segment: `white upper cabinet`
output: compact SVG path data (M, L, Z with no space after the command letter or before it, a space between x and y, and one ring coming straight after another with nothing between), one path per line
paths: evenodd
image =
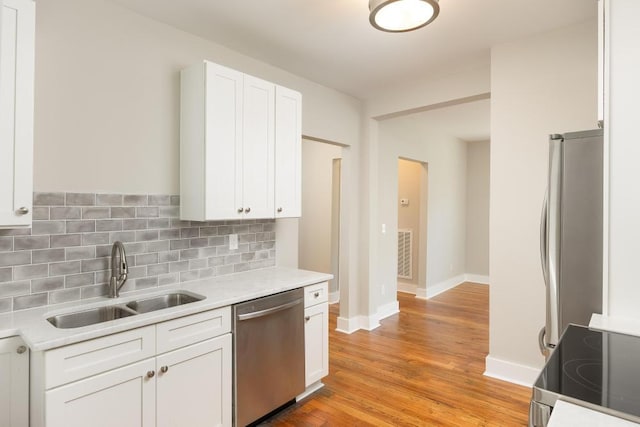
M301 217L301 110L302 98L300 93L277 85L276 93L275 146L275 218L294 217Z
M292 206L297 196L297 217L300 211L299 202L300 174L299 170L300 134L300 95L271 83L207 61L203 61L181 72L181 219L198 221L236 219L276 218L276 186L286 181L283 185L287 210L296 211ZM279 139L284 140L283 149L293 151L293 155L283 156L277 160ZM289 100L292 95L296 100L292 106ZM281 102L284 107L279 115Z
M35 4L33 0L2 0L1 4L0 47L0 228L9 227L30 226L32 217L33 167L34 54L35 28Z

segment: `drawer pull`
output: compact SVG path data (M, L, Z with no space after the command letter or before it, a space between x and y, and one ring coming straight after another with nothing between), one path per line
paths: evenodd
M155 375L155 371L151 370L149 371L148 371L146 375L148 379L149 378L153 378Z
M315 292L314 295L315 298L318 298L320 296L320 292Z
M310 320L310 316L305 316L305 321L309 322L308 321Z
M23 346L19 346L16 351L18 354L22 354L26 352L27 349L26 346L22 345Z
M163 374L169 371L167 370L169 369L168 366L162 366L161 369L160 369Z

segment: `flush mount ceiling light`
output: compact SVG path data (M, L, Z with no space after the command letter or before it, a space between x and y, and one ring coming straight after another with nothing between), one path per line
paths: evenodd
M434 20L439 15L439 7L438 0L369 0L370 22L374 27L382 31L391 32L405 32L415 30L425 26Z

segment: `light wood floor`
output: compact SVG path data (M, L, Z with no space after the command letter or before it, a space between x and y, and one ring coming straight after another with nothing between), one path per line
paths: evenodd
M370 332L360 331L350 335L335 332L338 305L330 306L330 375L324 379L325 387L310 397L287 409L268 421L267 425L282 426L523 426L527 424L530 389L483 376L484 359L488 352L488 286L465 283L428 301L418 300L411 295L399 293L400 313L382 321L382 326Z

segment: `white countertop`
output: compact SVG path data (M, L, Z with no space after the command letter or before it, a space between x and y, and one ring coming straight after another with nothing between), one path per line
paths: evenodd
M554 406L549 422L548 427L636 427L640 426L639 424L599 412L580 406L569 403L564 401L558 400Z
M640 336L640 320L616 317L604 316L600 314L594 313L591 318L589 325L590 329L614 332L629 335Z
M14 312L0 315L0 338L19 335L33 351L41 351L156 323L261 297L329 280L334 276L328 274L288 268L273 267L163 287L129 293L117 299L104 297ZM58 329L45 320L53 315L78 311L103 306L126 303L133 300L167 293L176 290L182 290L205 296L204 300L175 307L78 328L68 329Z

